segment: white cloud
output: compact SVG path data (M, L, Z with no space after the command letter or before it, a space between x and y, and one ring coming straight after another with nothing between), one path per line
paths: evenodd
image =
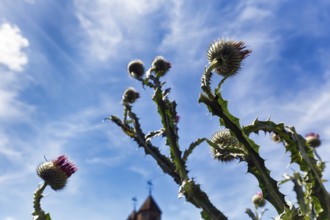
M97 0L95 1L81 0L75 2L76 15L82 28L87 34L86 38L82 47L89 53L89 57L96 58L103 61L113 57L122 55L126 51L141 47L147 43L148 36L152 34L152 30L148 26L149 19L148 15L161 7L163 0L152 1L142 0L130 0L126 1L118 0L109 1Z
M23 82L26 76L24 78L19 72L23 70L23 67L27 64L28 60L27 56L22 50L29 45L28 40L24 37L22 35L19 28L17 26L7 23L3 23L0 27L0 65L2 64L0 71L0 75L1 79L0 84L0 120L11 120L16 118L16 120L23 120L34 108L24 103L18 98L20 90L23 88Z
M25 64L27 64L28 60L26 55L22 50L27 47L29 46L29 41L24 37L23 37L19 28L8 23L3 23L0 27L0 64L2 64L6 66L11 70L16 71L22 71Z

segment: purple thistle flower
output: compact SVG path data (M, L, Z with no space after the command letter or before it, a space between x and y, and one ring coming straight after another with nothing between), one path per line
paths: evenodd
M67 180L71 175L77 171L77 168L73 162L69 161L66 155L62 155L57 158L56 159L51 161L47 161L39 165L37 169L37 174L54 190L60 190L64 188L67 182Z
M51 162L55 163L53 164L58 167L66 173L67 177L69 177L78 170L74 163L70 162L67 157L66 155L61 155L56 159Z

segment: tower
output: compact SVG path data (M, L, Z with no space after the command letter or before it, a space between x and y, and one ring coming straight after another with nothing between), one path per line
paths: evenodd
M161 211L151 194L151 189L152 185L150 181L148 181L149 191L149 195L141 206L139 210L136 211L135 208L136 198L133 198L134 205L134 209L133 210L127 219L128 220L161 220Z

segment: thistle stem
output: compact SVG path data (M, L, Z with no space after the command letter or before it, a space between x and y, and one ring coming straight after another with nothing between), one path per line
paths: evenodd
M47 186L47 184L45 181L43 184L39 186L37 190L35 191L34 195L34 199L33 203L34 211L32 214L33 216L37 216L37 218L38 220L42 220L46 218L46 215L44 211L42 210L40 202L41 202L41 200L44 196L42 194L44 190Z

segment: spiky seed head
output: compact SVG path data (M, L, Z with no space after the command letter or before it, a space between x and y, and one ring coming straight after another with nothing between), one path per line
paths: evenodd
M218 40L211 44L208 50L207 55L209 63L216 62L216 65L214 71L220 75L224 77L234 76L237 73L241 66L241 61L249 55L253 51L246 49L245 43L241 41L223 40Z
M43 179L52 189L56 191L60 190L64 188L67 182L67 180L71 175L77 171L77 168L72 162L68 161L67 156L63 155L52 161L47 161L39 165L37 169L37 175Z
M256 193L254 196L253 194L251 201L252 199L253 204L257 207L261 207L265 206L266 202L266 201L263 196L262 192L260 192Z
M164 57L160 56L158 56L153 60L151 70L155 72L158 77L165 75L165 74L171 67L171 63L167 61Z
M124 91L124 96L123 94L122 101L125 103L129 103L131 104L135 102L140 96L138 92L136 92L134 88L130 87Z
M133 78L140 79L143 75L145 72L144 63L140 60L136 59L138 60L134 60L130 62L129 63L127 67L128 72Z
M235 146L239 145L239 143L236 137L233 136L228 129L224 129L226 130L219 131L214 134L211 139L212 142L216 144L221 148L226 148Z
M219 131L214 134L211 139L211 143L212 141L216 146L217 147L211 146L211 152L214 158L223 162L228 162L238 158L242 158L244 153L244 149L235 136L232 135L228 129L224 129L226 130ZM233 149L237 149L235 151L237 152L233 153ZM242 153L238 154L238 152L239 151Z
M315 148L320 146L321 144L321 142L319 134L313 133L308 133L305 137L307 145L309 145L311 147Z

